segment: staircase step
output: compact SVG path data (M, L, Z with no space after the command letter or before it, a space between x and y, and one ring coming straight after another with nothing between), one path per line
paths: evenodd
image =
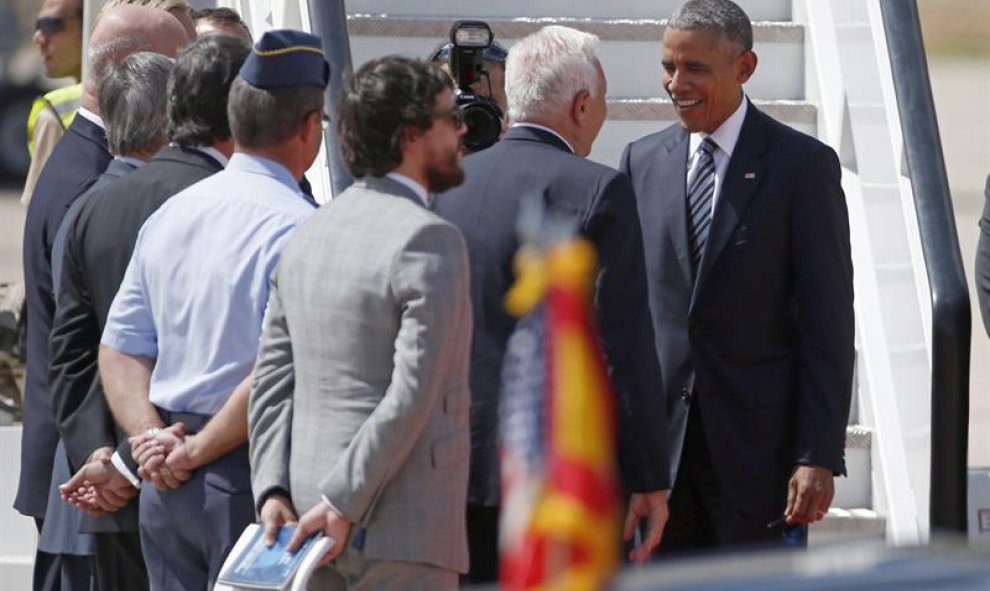
M34 556L12 556L0 555L0 581L4 581L2 587L5 589L31 589L32 587L34 560Z
M858 425L849 425L846 430L845 456L847 472L847 477L835 478L835 496L832 503L833 507L845 508L854 507L873 507L872 486L872 429Z
M666 21L648 18L630 19L578 17L484 17L493 29L496 40L508 47L517 40L549 24L560 24L594 33L602 39L600 57L608 79L610 96L652 97L661 95L660 45ZM459 17L447 16L460 13L455 10L447 15L405 16L400 11L396 14L357 14L349 4L348 26L355 68L372 58L394 53L426 58L448 36L451 23ZM760 59L760 65L755 76L745 87L752 98L800 100L804 97L804 26L787 22L756 22L754 26L754 48Z
M851 509L831 508L824 520L809 527L809 544L817 544L867 538L884 538L886 534L886 518L873 510L863 508Z
M558 15L572 17L664 18L670 15L684 0L625 0L621 2L575 2L571 0L505 0L482 2L465 2L461 0L434 0L412 3L407 0L348 0L347 7L350 12L378 14L402 14L414 9L417 14L437 16L460 15L459 18L510 17L537 17L547 15ZM791 0L748 0L743 8L751 19L760 21L767 20L784 21L792 19Z
M660 131L671 125L676 123L676 115L671 101L663 99L647 99L613 98L608 100L608 119L595 142L590 157L594 160L612 167L617 166L623 149L630 142L651 133ZM817 129L817 106L806 101L754 100L754 104L760 109L774 118L803 132L815 136Z

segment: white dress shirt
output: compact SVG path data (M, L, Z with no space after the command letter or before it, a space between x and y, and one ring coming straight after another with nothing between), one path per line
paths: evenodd
M739 137L747 109L748 98L744 95L738 108L710 136L718 148L714 151L715 177L714 192L712 202L713 211L719 197L721 187L733 152ZM702 132L690 133L689 142L689 153L687 176L687 186L690 186L691 180L699 161L699 148L704 138L710 135Z

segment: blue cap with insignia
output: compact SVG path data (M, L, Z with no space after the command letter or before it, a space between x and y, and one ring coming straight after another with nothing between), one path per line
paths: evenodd
M240 74L241 78L253 86L261 88L269 88L310 85L325 87L329 80L329 65L325 59L321 39L314 35L301 31L283 29L268 31L263 34L241 67Z

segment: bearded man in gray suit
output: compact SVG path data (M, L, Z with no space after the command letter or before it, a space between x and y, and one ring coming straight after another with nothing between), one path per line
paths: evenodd
M340 102L338 122L343 155L357 183L327 205L294 235L275 271L249 408L252 484L269 541L303 509L290 549L318 530L337 540L323 560L334 564L318 573L310 589L455 589L468 563L464 515L468 470L468 357L472 340L466 245L458 229L427 209L431 194L461 184L460 139L465 131L461 111L454 105L451 79L434 65L395 56L367 62L355 75Z

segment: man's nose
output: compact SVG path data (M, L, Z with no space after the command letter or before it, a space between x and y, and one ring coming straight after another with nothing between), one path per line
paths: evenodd
M40 30L35 30L32 36L32 42L37 45L40 46L45 42L45 38L43 34Z
M666 72L665 75L666 82L665 86L669 92L676 92L683 89L686 86L684 78L676 68L673 72Z

